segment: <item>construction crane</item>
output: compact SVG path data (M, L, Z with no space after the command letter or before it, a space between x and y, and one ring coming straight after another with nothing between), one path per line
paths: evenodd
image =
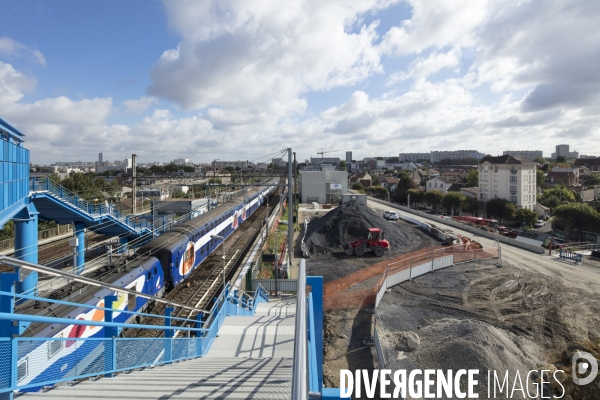
M322 160L323 158L323 154L334 152L344 151L342 150L332 150L328 151L325 151L317 152L317 154L321 154Z

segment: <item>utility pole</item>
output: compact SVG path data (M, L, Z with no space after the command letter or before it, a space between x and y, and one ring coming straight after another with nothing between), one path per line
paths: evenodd
M136 159L137 155L136 154L132 154L132 195L133 199L132 204L132 208L133 214L136 214L136 205L137 201L136 188Z
M293 215L292 211L293 207L293 198L292 175L292 149L288 148L288 198L288 251L289 267L292 268L293 256Z
M294 194L297 195L299 194L298 187L298 180L297 176L298 172L297 169L296 152L293 152L293 168L294 188ZM298 218L298 211L296 208L296 215ZM299 202L297 200L297 207Z

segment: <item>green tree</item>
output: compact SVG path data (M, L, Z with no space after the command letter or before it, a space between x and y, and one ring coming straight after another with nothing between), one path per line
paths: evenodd
M423 200L428 203L433 205L434 206L436 210L441 203L442 205L443 198L444 196L442 192L437 190L428 190L424 195L424 196Z
M545 173L541 170L537 170L536 173L536 184L539 188L540 187L546 182L546 177Z
M396 190L394 193L394 200L398 202L405 203L407 200L408 189L409 190L418 188L417 184L403 171L400 171L398 174L399 184L398 182Z
M341 160L339 165L340 169L345 171L347 167L346 162L343 160Z
M500 224L502 221L502 219L513 219L516 213L516 209L515 205L511 202L505 199L499 198L489 200L486 204L486 210L488 214L494 217L498 218Z
M223 169L229 172L232 173L235 171L235 168L232 166L228 166Z
M550 189L543 190L543 195L538 201L543 205L552 208L554 208L562 204L572 203L577 201L575 194L563 185L560 185Z
M424 196L424 192L421 191L417 189L409 189L407 192L407 196L410 195L410 202L413 204L419 204L423 202Z
M476 169L471 169L468 173L467 177L465 181L465 186L468 187L474 187L478 186L478 170Z
M557 156L556 161L558 163L564 163L566 162L566 158L563 156Z
M216 178L212 177L213 178L209 178L208 183L211 184L222 184L222 180L220 178Z
M388 189L382 186L374 186L373 188L372 186L374 197L381 199L386 200L389 198L389 193Z
M353 191L354 190L361 191L363 194L365 190L365 189L364 185L362 183L358 182L354 183L352 186Z
M600 175L596 173L591 173L585 181L586 184L589 185L600 185Z
M545 158L541 157L538 156L533 159L533 161L541 165L543 165L548 161Z
M459 192L449 192L443 197L442 204L453 216L456 209L460 208L466 201L466 197L463 193Z
M94 181L94 177L93 174L84 174L71 172L69 176L60 182L62 186L84 199L89 201L94 200L103 200L104 198L101 191Z
M538 216L536 212L530 210L525 208L521 208L523 209L518 210L515 215L515 219L518 221L519 225L525 225L529 228L531 228L536 221L538 220Z
M600 214L593 208L586 204L578 203L571 203L569 204L562 204L553 209L554 221L553 223L559 226L567 227L571 229L578 230L581 238L584 230L592 231L600 233Z

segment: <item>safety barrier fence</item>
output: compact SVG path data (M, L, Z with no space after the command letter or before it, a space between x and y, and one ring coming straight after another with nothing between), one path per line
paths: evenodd
M395 261L388 264L374 288L374 340L381 368L396 370L400 368L396 361L397 355L388 344L386 337L386 330L379 315L377 308L384 295L388 289L403 282L408 281L425 274L461 263L489 259L496 259L500 257L500 251L498 247L487 249L469 249L464 245L454 245Z
M0 312L0 333L14 332L14 321L23 332L30 323L46 324L60 329L72 325L70 336L75 332L92 332L90 337L41 337L15 337L11 334L0 338L0 393L19 391L35 391L58 383L105 376L109 377L116 373L133 369L143 368L206 355L222 324L226 315L253 315L258 303L268 301L268 293L259 286L253 297L230 284L216 300L210 311L197 313L196 319L170 317L175 307L167 307L164 316L139 312L95 306L32 296L17 294L13 292L0 291L0 302L3 306ZM91 320L62 318L7 312L6 306L19 299L79 307L85 310L94 309L102 311L100 321L96 317ZM128 320L135 316L150 316L164 319L164 325L144 325L113 321L119 314L126 314ZM163 337L147 338L119 338L120 331L126 328L157 331L163 331ZM107 297L104 304L111 304L117 299ZM175 337L175 331L182 332L184 337Z
M54 228L49 229L38 232L38 240L48 239L49 238L65 234L72 232L72 224L67 224L65 225L58 225ZM14 248L14 238L5 239L0 241L0 251L8 250Z

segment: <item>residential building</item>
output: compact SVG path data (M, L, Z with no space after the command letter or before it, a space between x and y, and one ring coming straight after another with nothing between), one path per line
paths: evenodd
M348 189L348 173L345 171L300 171L300 183L301 199L302 203L308 203L315 202L323 204L330 203L338 203L341 199L343 193L347 193Z
M127 158L123 160L123 166L127 171L127 169L131 169L133 167L133 163L131 158Z
M581 159L576 159L574 163L574 167L585 167L589 168L592 172L596 172L596 173L600 172L600 158L585 158L587 159L579 158Z
M301 171L336 171L338 167L330 164L322 164L320 165L308 165L301 168Z
M355 183L360 183L365 187L371 187L372 185L372 176L365 172L364 173L360 173L353 176L349 179L350 186Z
M310 162L311 165L320 165L324 163L328 164L339 165L339 164L341 160L339 157L311 157Z
M145 189L141 189L136 191L136 198L139 199L160 200L164 200L169 198L169 191L164 188L149 188Z
M539 150L517 150L515 151L505 151L504 150L503 155L511 155L517 157L524 158L529 160L533 160L538 157L544 158L543 157L543 151Z
M409 162L424 161L430 161L431 159L431 153L427 152L428 153L399 153L399 161L402 162L411 161Z
M103 153L99 153L98 158L98 162L102 163L103 161Z
M230 167L244 169L248 168L250 162L246 161L215 161L214 163L216 167L217 168L221 168Z
M393 193L396 189L398 185L399 181L398 179L392 176L379 176L378 179L379 180L379 184L387 189L391 193Z
M440 177L434 177L426 182L426 191L435 190L441 191L444 195L450 191L459 191L462 186L461 184L457 184Z
M346 151L346 164L347 164L352 162L352 151Z
M461 187L460 190L460 192L466 196L467 198L476 199L478 198L479 190L479 188L477 187Z
M475 150L455 150L453 151L432 151L430 159L431 163L436 163L447 159L456 160L475 159L479 160L486 155Z
M511 201L518 209L525 208L534 211L536 202L536 163L526 159L507 155L494 157L492 156L485 156L479 163L479 200L484 202L495 198L502 198Z
M546 183L550 186L558 185L563 184L567 186L577 186L579 183L579 168L562 168L556 167L552 169L552 171L547 174Z
M579 158L579 153L576 151L571 152L570 150L570 146L567 144L560 144L555 147L556 150L551 156L552 159L555 159L559 157L563 157L566 159L575 159Z
M287 167L287 161L285 161L281 158L274 158L273 157L272 162L275 166L279 168L283 168Z
M185 158L181 158L179 159L175 159L173 160L173 164L177 165L181 165L185 166L191 163L190 159Z
M464 179L466 179L468 175L468 172L464 170L443 170L445 171L440 170L439 176L445 179L450 182L455 183L462 183Z

